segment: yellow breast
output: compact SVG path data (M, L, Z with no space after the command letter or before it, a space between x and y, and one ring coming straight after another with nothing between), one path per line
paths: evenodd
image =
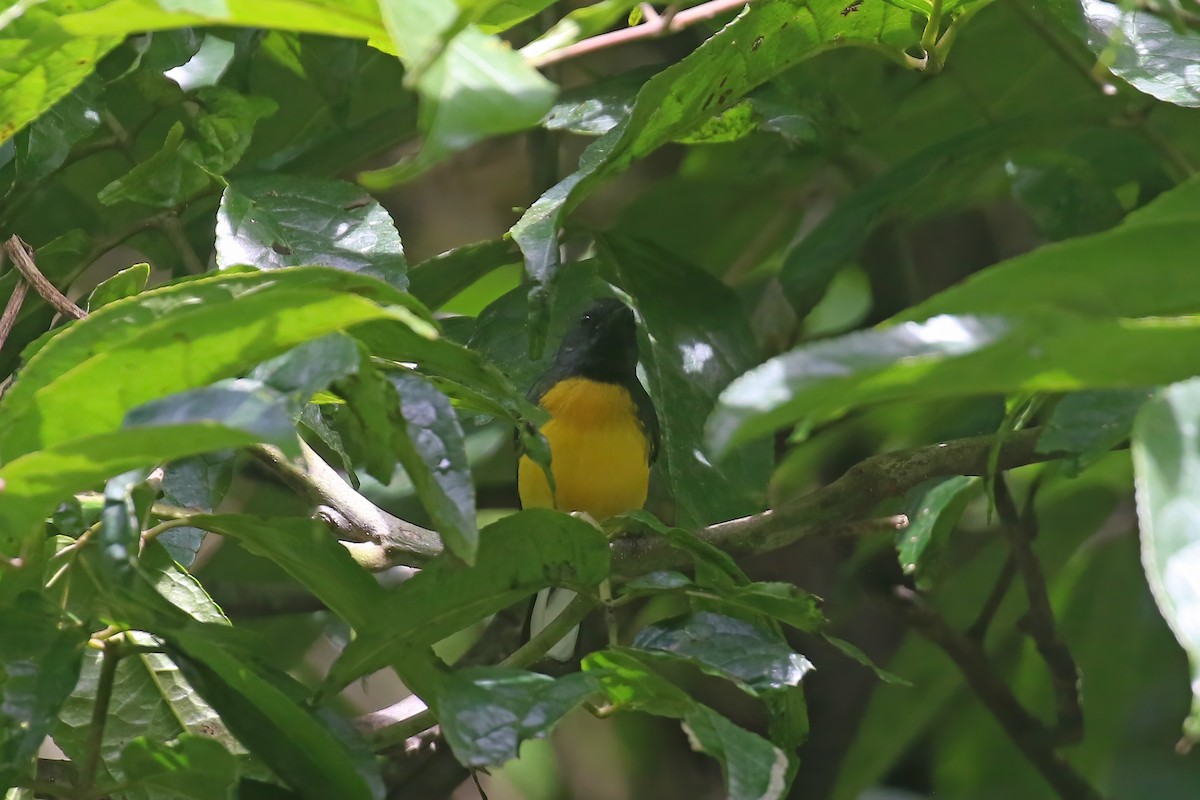
M557 492L553 497L541 468L525 456L520 459L518 470L518 488L523 507L553 507L561 510L586 512L598 520L641 507L647 498L649 446L638 420L636 407L628 391L622 387L581 378L569 378L557 384L542 397L540 403L552 417L541 429L551 448L552 468Z

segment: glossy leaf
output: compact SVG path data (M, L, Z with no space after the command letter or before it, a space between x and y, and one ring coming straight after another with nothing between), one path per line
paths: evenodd
M1132 446L1144 570L1158 607L1190 660L1193 677L1192 709L1183 726L1186 738L1200 742L1200 695L1195 691L1200 675L1200 627L1196 626L1200 607L1200 538L1200 504L1196 501L1200 487L1200 381L1194 379L1171 386L1143 406L1134 424Z
M387 375L398 397L402 424L397 432L399 459L442 537L447 550L468 564L474 563L479 540L475 510L475 490L466 452L462 428L448 398L427 381L414 373L393 372Z
M1112 72L1140 91L1162 101L1188 107L1200 107L1200 85L1195 76L1200 63L1200 34L1184 25L1179 25L1147 8L1126 7L1097 0L1059 0L1051 5L1068 26Z
M14 165L16 185L29 185L53 173L63 165L73 147L93 132L100 123L100 115L97 108L100 82L90 77L68 95L59 101L16 137L16 149Z
M400 289L407 288L407 268L400 237L388 212L358 187L343 181L278 176L234 181L223 194L217 220L217 265L221 268L244 264L266 269L304 265L320 265L377 277Z
M236 450L223 450L174 461L164 467L161 485L164 502L179 507L211 512L221 502L232 480ZM190 567L206 534L203 530L188 525L164 531L157 538L173 559L184 567Z
M383 666L414 647L427 646L548 586L562 586L586 592L608 576L610 556L606 538L589 523L562 513L544 509L530 509L508 516L481 529L476 564L468 568L445 556L435 560L392 592L385 603L374 611L372 622L348 645L330 671L325 689L339 688Z
M646 335L641 351L651 396L660 412L662 439L660 454L676 505L677 523L687 528L739 517L759 511L772 463L769 449L763 442L737 451L717 468L704 456L704 421L712 411L718 395L735 377L760 360L748 320L740 311L737 296L709 275L662 252L633 241L608 237L601 241L606 256L614 264L622 287L631 294L644 323Z
M819 599L788 582L755 582L742 585L731 585L719 583L702 586L696 584L680 573L671 571L660 571L639 577L624 583L625 594L648 594L671 593L702 601L703 610L714 610L731 616L750 617L765 616L806 632L816 632L827 622L820 610Z
M474 667L458 671L443 685L439 698L439 725L460 764L470 767L498 766L517 757L522 743L529 739L546 738L559 720L597 690L594 679L588 673L575 673L556 678L527 671L501 667Z
M708 612L699 612L684 617L645 627L635 637L632 647L657 654L664 653L691 662L706 672L733 680L753 693L778 690L799 685L803 676L814 667L805 657L794 652L775 634L758 628L746 621Z
M5 634L0 639L0 740L0 785L12 786L29 771L34 757L54 725L61 707L75 686L79 674L88 633L81 625L68 625L53 609L28 606L4 608L3 612Z
M412 268L409 274L411 284L409 290L428 307L437 309L480 278L501 267L521 262L511 243L501 240L492 240L462 246L428 259Z

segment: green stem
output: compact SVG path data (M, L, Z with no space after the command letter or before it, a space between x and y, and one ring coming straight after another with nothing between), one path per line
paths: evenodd
M941 27L943 0L932 0L931 10L921 37L920 44L926 60L926 69L931 72L937 72L940 65L937 60L936 48Z
M593 598L583 595L577 595L546 627L501 662L499 666L508 667L523 668L537 661L587 616L597 603Z
M100 762L104 731L118 664L122 655L119 642L113 640L107 640L103 651L100 674L97 686L95 702L93 707L87 749L75 795L81 798L87 797L95 782Z

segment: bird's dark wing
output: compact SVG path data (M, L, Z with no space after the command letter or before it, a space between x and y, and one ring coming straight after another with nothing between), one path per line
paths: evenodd
M640 425L648 441L649 447L649 454L648 463L654 464L658 456L660 445L660 429L658 417L655 408L651 399L639 381L635 378L632 384L627 387L634 401Z

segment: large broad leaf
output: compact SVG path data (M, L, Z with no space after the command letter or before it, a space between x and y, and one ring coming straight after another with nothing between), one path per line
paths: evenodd
M495 269L520 262L520 256L510 242L502 240L492 240L462 246L428 259L412 268L410 272L410 292L430 308L437 309L476 281Z
M534 203L511 231L525 256L528 274L535 285L534 303L535 325L543 325L547 293L558 264L558 232L565 214L601 183L636 159L700 126L704 121L737 103L746 93L792 66L834 46L860 45L878 48L900 60L906 48L916 45L919 38L912 12L886 3L866 5L847 15L835 4L813 4L791 1L753 5L687 57L656 75L643 86L627 118L591 145L580 158L580 169L552 188Z
M0 74L0 142L6 141L67 95L93 71L98 60L121 42L123 34L102 34L98 32L86 32L78 38L67 33L60 27L60 17L65 11L101 5L101 0L92 0L82 3L54 0L38 4L24 4L26 8L19 10L10 5L3 12L6 18L0 32L0 46L5 54L3 70ZM18 11L15 19L6 19L14 11Z
M659 411L662 440L660 451L676 504L677 524L690 528L759 511L771 467L771 452L766 443L757 443L734 454L718 469L703 454L703 421L711 413L721 389L759 359L748 320L742 312L736 295L713 277L656 249L628 240L607 236L602 242L605 253L615 267L622 287L633 296L647 333L642 352L651 394Z
M1200 371L1200 364L1174 348L1187 347L1198 332L1195 318L1128 320L1116 318L1198 313L1200 293L1190 279L1200 235L1196 226L1200 181L1195 178L1133 214L1111 231L1051 245L992 267L904 313L906 321L800 347L747 373L724 392L709 425L709 440L717 450L784 425L834 416L849 408L884 399L1027 390L1070 391L1085 388L1133 388L1177 381ZM1163 284L1179 288L1169 293L1154 290ZM947 314L1001 314L1006 316L951 316Z
M279 175L262 178L237 180L225 189L218 214L216 247L218 268L247 264L264 270L288 266L319 265L372 275L400 289L407 287L406 266L401 239L388 212L358 187L341 181Z
M1036 450L1043 453L1071 453L1076 455L1068 464L1069 474L1076 474L1129 437L1137 412L1152 394L1152 390L1142 389L1084 391L1070 394L1057 403L1038 440Z
M1193 675L1193 707L1184 724L1184 733L1191 741L1200 741L1200 640L1200 379L1170 386L1143 407L1134 425L1132 451L1136 477L1137 503L1141 534L1143 566L1158 607L1188 655Z
M172 655L196 691L214 708L239 740L303 797L315 800L335 797L350 800L377 800L384 795L378 766L359 742L335 732L322 718L302 701L303 689L284 675L270 675L236 657L219 643L199 634L177 632L173 637Z
M1196 75L1200 65L1200 33L1183 23L1169 19L1141 6L1136 7L1096 0L1052 0L1050 7L1112 72L1140 91L1162 101L1188 107L1200 107L1200 79Z
M629 709L680 719L693 747L707 753L720 762L725 778L727 796L732 800L775 800L785 794L788 756L768 741L734 724L711 709L695 701L672 683L656 673L631 650L603 650L586 656L582 664L584 671L595 672L611 703L618 708Z
M361 176L367 185L385 185L415 176L445 156L485 138L535 126L552 104L556 89L503 41L465 23L454 0L382 0L380 5L383 21L422 99L419 122L425 137L419 154L392 167Z
M85 81L70 94L59 101L16 137L14 186L31 184L53 173L64 163L72 147L96 129L100 122L100 115L96 107L101 83L95 77Z
M597 690L596 680L587 673L574 673L557 679L529 671L498 667L475 667L458 671L442 685L439 695L439 723L448 743L461 764L470 767L498 766L517 757L521 743L530 739L547 737L559 720Z
M59 19L63 29L77 36L124 36L130 32L157 30L205 25L235 25L263 28L280 28L326 35L365 39L385 35L375 0L225 0L221 2L206 2L202 0L162 3L139 0L92 0L81 8L76 3Z
M338 689L361 676L377 670L413 648L431 644L548 586L565 586L586 592L608 576L610 555L606 538L592 525L563 513L544 509L530 509L504 518L482 529L475 566L465 567L443 555L396 589L373 614L372 621L346 649L331 669L325 688Z
M87 631L80 625L64 626L60 615L53 610L34 607L7 607L1 611L5 633L0 639L0 775L0 785L11 786L29 771L33 759L58 717L60 709L73 689L79 676Z
M107 306L53 338L29 360L18 380L0 402L0 455L7 461L38 447L115 429L129 409L144 402L233 375L298 344L365 321L393 316L367 298L392 299L386 285L329 269L309 268L273 273L233 274L205 278L158 289ZM78 397L89 397L88 414L76 413Z

